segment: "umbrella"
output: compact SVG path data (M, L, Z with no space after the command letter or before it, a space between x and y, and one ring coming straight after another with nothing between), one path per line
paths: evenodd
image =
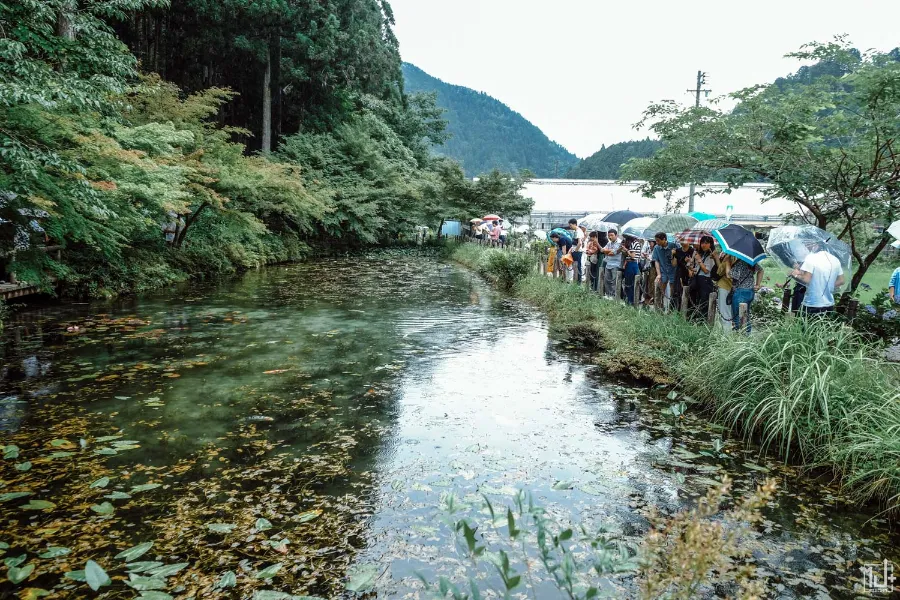
M836 257L844 270L848 272L852 270L852 256L850 247L834 235L815 226L807 225L803 226L786 226L775 228L770 234L766 250L780 260L786 267L793 268L802 263L806 258L816 247L829 253Z
M685 241L690 244L699 244L700 240L703 236L711 235L711 231L727 226L729 222L719 219L706 219L698 222L688 229L676 235L675 237L677 241Z
M469 222L473 224L478 224L483 222L483 220L478 218L477 218L469 220L471 221Z
M555 233L559 235L560 237L565 236L572 240L572 231L568 229L559 227L553 229L547 233L547 240L552 242L550 236Z
M501 219L501 217L497 215L494 214L490 214L483 217L483 220L488 221L492 221Z
M698 211L694 211L686 214L690 216L698 220L698 221L711 220L716 218L715 215Z
M628 210L621 210L610 213L603 218L603 221L615 223L619 225L624 225L634 219L642 217L644 215Z
M752 232L738 225L731 224L723 228L712 231L712 235L725 253L741 260L752 266L756 265L764 259L766 255L760 242L756 238Z
M893 222L890 226L887 231L895 238L900 239L900 220Z
M626 235L638 238L642 238L647 226L655 220L653 217L638 217L627 222L620 228L619 233L624 236Z
M599 214L593 214L585 217L579 221L579 225L584 227L589 231L595 231L608 232L610 228L616 229L620 226L616 223L604 221Z
M642 235L638 236L646 239L650 239L654 237L656 233L661 232L669 234L673 234L690 228L697 223L696 219L684 214L673 213L662 216L652 221L646 228Z

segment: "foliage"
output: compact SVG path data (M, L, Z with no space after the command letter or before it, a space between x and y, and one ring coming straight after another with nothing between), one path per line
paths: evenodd
M517 283L535 271L535 259L530 255L525 253L504 251L505 250L496 249L485 256L484 264L485 272L496 281L504 290L510 290Z
M582 160L568 171L566 177L572 179L587 179L618 180L622 175L623 165L633 158L651 158L662 145L658 140L647 139L621 142L607 146L603 145L598 152Z
M764 194L795 201L807 221L832 232L850 244L857 267L850 284L853 292L891 238L888 234L873 234L872 223L889 223L896 218L900 204L900 124L896 117L900 109L900 54L860 54L840 38L829 44L809 44L790 56L800 59L821 61L838 68L820 69L814 78L799 75L792 80L751 87L729 95L738 107L729 111L712 106L683 108L671 100L649 106L639 126L648 125L665 145L654 157L630 162L623 177L647 181L640 188L645 193L653 193L724 176L728 190L762 178L774 185Z
M740 588L737 598L762 598L766 590L752 568L739 565L749 554L741 544L751 533L752 526L762 520L761 511L774 496L775 482L770 480L729 510L723 510L722 505L731 488L731 481L726 477L692 508L668 517L656 515L652 518L652 528L638 548L610 528L589 529L583 525L572 527L560 524L530 496L520 490L505 511L496 510L488 497L483 495L480 518L469 515L452 494L442 498L442 519L454 533L455 549L468 565L468 591L443 576L435 585L423 579L426 586L436 597L464 600L498 596L507 597L529 585L534 593L536 583L546 580L565 597L575 600L589 600L609 589L604 580L624 580L636 574L634 596L647 599L666 598L694 598L713 586L738 584ZM493 589L481 570L495 571L501 589Z
M527 169L539 177L562 177L578 159L560 145L548 139L540 129L499 101L485 94L463 87L449 84L429 75L414 65L405 62L402 67L406 91L434 94L438 106L446 111L444 116L449 122L448 130L450 137L436 152L459 161L469 177L497 169L502 171L517 172Z

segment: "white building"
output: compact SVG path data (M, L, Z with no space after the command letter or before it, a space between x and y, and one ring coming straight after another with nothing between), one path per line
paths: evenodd
M527 183L522 194L535 200L531 217L534 228L546 230L554 224L596 213L606 214L618 210L630 210L650 216L660 215L667 212L687 212L688 187L681 188L668 197L661 193L652 198L645 198L636 191L640 182L622 184L609 180L582 180L534 179ZM728 189L723 183L711 183L697 187L694 210L715 215L719 218L731 218L735 223L760 227L774 227L781 223L782 215L799 213L798 206L793 202L778 198L762 202L762 191L771 188L771 184L748 184L729 193L712 193ZM683 200L682 206L676 211L670 207Z

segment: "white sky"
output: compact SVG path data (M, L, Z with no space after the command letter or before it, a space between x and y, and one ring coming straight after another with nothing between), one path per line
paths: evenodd
M888 50L900 45L900 0L860 0L852 3L829 0L757 0L739 3L732 0L390 0L396 17L402 57L439 79L488 93L520 113L580 157L588 156L605 144L647 136L631 128L649 102L670 98L693 102L686 90L694 87L697 70L708 72L707 86L716 96L793 72L801 64L781 57L810 41L827 41L837 34L847 33L856 48Z

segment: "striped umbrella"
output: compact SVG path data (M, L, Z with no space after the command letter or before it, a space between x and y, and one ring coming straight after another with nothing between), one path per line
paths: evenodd
M644 232L649 224L653 223L656 220L652 217L640 217L631 220L623 225L619 231L620 234L639 238L643 238Z
M725 253L741 260L752 266L758 265L767 256L759 240L757 240L753 233L743 227L733 224L713 231L712 235Z
M650 223L640 237L647 239L652 239L656 233L661 232L669 234L673 234L681 232L694 226L698 220L685 214L674 213L661 216Z

